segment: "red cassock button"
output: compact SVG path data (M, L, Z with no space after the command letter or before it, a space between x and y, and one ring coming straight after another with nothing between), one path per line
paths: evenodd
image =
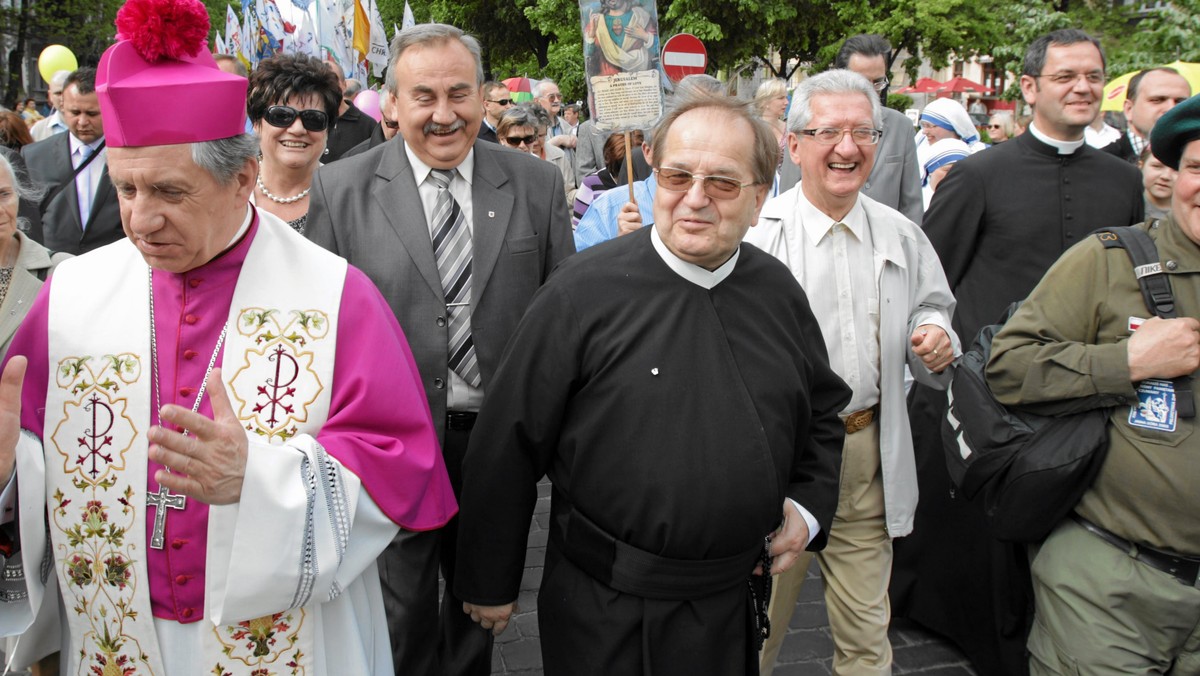
M179 391L180 395L184 397L188 397L192 396L195 392L195 388L191 387L182 387Z
M175 579L175 583L179 585L185 585L188 580L190 576L182 575L178 575Z
M191 360L198 356L198 352L189 349L184 351L183 356L186 360Z
M196 288L205 280L198 278L190 279L188 283L191 288Z
M174 539L171 544L172 548L177 550L182 548L188 541L184 539Z
M192 608L185 608L180 612L180 616L185 619L189 619L193 616L194 612Z
M192 314L187 314L184 318L185 323L190 325L194 325L200 319L196 315Z

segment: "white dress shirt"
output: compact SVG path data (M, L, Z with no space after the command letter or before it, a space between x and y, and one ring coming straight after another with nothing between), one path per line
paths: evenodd
M75 186L78 202L81 227L86 230L91 210L106 161L106 150L100 149L98 157L91 161L86 168L78 173L75 178ZM86 159L83 154L82 149L85 145L90 148L92 153L96 153L96 147L100 145L102 138L86 144L73 135L69 133L69 143L72 167L77 168Z
M474 158L474 150L472 149L457 167L449 188L451 195L457 202L462 212L465 224L473 236L473 218L472 189ZM431 246L433 234L433 216L439 189L427 179L432 169L413 153L412 149L405 142L404 147L422 203L425 219L430 230ZM484 393L482 388L472 387L452 369L448 369L447 410L463 412L468 411L477 412L482 404ZM476 305L479 297L478 290L473 284L471 302L472 309Z

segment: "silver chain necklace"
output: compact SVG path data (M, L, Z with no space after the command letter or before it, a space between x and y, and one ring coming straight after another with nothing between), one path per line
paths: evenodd
M150 548L163 550L165 542L165 521L167 508L183 510L186 504L186 496L173 494L160 484L157 492L147 492L147 503L156 508L154 523L150 540ZM149 269L149 313L152 360L154 371L154 385L155 411L161 410L160 377L154 310L153 269ZM210 377L227 334L228 321L223 326L192 408L193 414L198 411ZM189 430L183 429L183 436L187 435ZM170 474L170 469L164 465L164 469Z
M263 183L260 171L256 178L256 182L257 186L264 195L273 201L282 204L288 204L296 202L308 195L311 190L311 185L307 188L293 197L283 198L276 196L267 189Z

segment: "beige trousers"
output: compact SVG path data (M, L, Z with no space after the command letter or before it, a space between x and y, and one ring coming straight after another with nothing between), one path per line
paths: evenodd
M874 422L860 431L847 435L844 443L838 505L825 549L818 553L806 553L787 571L775 577L769 611L772 631L760 655L760 674L771 676L811 560L815 555L821 567L825 586L825 599L835 647L833 674L841 676L891 675L892 652L887 633L890 621L890 605L887 593L892 565L892 542L886 531L880 458L878 422Z

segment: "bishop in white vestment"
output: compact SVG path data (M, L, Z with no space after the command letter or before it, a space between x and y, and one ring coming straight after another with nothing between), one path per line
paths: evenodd
M366 276L247 203L257 174L256 139L244 135L246 81L218 70L200 37L161 35L208 19L202 3L131 0L118 15L119 40L101 59L97 89L108 129L109 173L119 195L127 239L76 259L47 282L12 344L0 389L0 636L21 636L11 659L23 664L58 649L68 673L266 675L392 674L390 650L375 559L400 530L421 531L442 527L456 510L417 370L394 314ZM167 114L152 107L165 99L174 101Z

